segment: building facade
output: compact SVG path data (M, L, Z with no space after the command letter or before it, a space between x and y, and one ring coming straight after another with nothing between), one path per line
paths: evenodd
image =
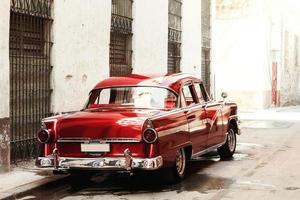
M0 0L0 82L0 103L0 171L9 171L9 163L36 156L40 152L35 136L36 132L39 128L41 118L58 113L72 111L81 109L88 95L90 89L99 81L110 76L120 76L132 73L143 74L162 74L170 72L184 72L193 73L201 77L202 65L203 39L201 13L202 2L198 0L100 0ZM210 5L206 5L205 11L209 10L206 16L210 17ZM210 23L208 18L204 23ZM209 39L211 35L204 35ZM209 72L206 76L212 76ZM210 24L205 26L210 28Z
M213 46L212 63L215 73L215 85L217 97L223 91L229 92L229 98L237 101L242 109L262 109L277 106L291 106L300 104L300 87L299 51L299 22L294 19L299 19L298 11L300 7L299 3L294 1L272 0L235 0L231 1L225 0L217 0L215 9L216 13L216 17L213 23L213 34L214 42Z

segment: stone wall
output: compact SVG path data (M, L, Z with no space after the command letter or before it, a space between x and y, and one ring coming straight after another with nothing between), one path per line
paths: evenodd
M285 31L284 42L284 50L283 69L281 70L280 99L280 105L283 106L288 106L299 105L300 103L300 68L299 63L300 65L299 56L299 36L295 34Z

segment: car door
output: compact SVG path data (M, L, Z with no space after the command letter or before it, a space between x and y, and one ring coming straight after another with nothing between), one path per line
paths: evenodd
M212 101L208 95L204 86L202 82L198 84L196 84L195 88L199 88L200 91L201 89L201 93L206 102L204 107L205 113L205 117L207 120L207 127L208 125L207 134L208 134L207 139L207 148L217 145L223 142L224 140L223 125L222 116L222 112L223 104L218 102Z
M189 129L190 139L192 144L193 150L193 154L195 154L205 149L207 145L207 132L208 128L205 122L206 122L205 118L205 111L202 104L201 104L197 95L194 88L193 82L189 81L191 82L186 82L182 88L182 92L184 101L183 103L185 108L184 107L184 112L186 115L187 120Z

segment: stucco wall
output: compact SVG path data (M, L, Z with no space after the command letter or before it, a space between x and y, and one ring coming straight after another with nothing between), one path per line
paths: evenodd
M1 0L0 3L0 57L0 109L0 118L7 117L9 116L9 32L10 4L10 0Z
M181 70L183 72L189 73L193 73L200 78L201 76L201 1L197 0L183 0L182 11L182 44L181 53L182 51Z
M270 49L269 36L270 32L269 23L264 13L263 4L258 1L243 1L241 5L235 5L224 10L220 7L217 7L216 21L214 19L213 40L213 47L212 64L215 71L215 79L216 97L219 97L222 91L227 91L231 100L237 101L241 109L249 109L263 108L267 106L265 101L265 95L270 93L271 88L270 69Z
M9 171L10 161L9 138L9 79L9 29L10 7L10 0L1 0L0 3L0 62L0 173L3 172Z
M76 110L81 109L87 97L89 90L99 81L109 76L109 44L110 32L111 10L111 0L66 0L62 1L54 1L54 9L53 40L54 44L52 50L53 80L52 108L53 112L59 112Z
M142 74L148 74L167 73L167 56L168 34L168 1L154 0L139 0L134 2L133 7L133 19L134 17L133 26L133 73Z

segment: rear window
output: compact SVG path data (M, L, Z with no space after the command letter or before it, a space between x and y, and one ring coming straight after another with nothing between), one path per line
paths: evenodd
M98 89L91 92L86 108L102 107L113 106L131 107L142 108L166 109L177 108L178 106L178 99L176 94L169 90L165 88L155 87L146 87L139 86L135 87L117 87Z

